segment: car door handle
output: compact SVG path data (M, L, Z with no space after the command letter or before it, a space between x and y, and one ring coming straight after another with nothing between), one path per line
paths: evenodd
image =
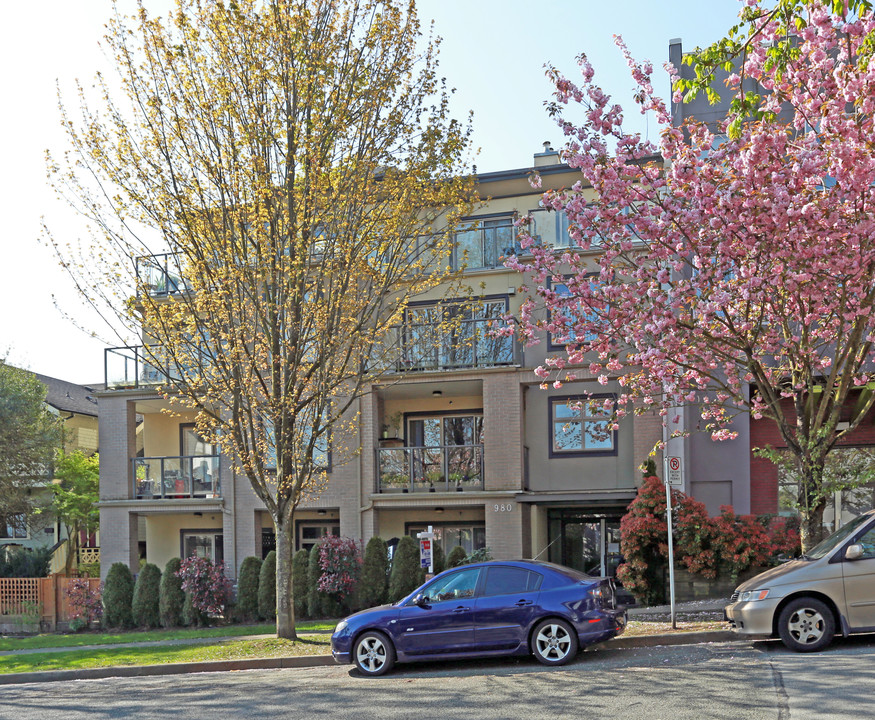
M464 606L459 606L453 610L453 613L459 613L466 612L470 609L469 608Z
M521 600L517 602L514 604L518 607L522 607L527 606L534 604L530 601Z

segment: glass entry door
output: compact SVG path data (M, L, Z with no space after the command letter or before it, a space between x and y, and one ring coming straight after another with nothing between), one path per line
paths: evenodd
M550 561L596 576L607 576L614 577L621 561L620 550L620 514L589 514L574 510L549 510L548 516L549 520L548 551Z

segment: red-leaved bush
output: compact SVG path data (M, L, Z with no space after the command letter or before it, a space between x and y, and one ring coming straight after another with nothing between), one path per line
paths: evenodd
M773 565L780 554L793 555L799 551L800 537L795 519L770 516L736 515L731 506L723 506L718 517L710 518L704 504L676 490L672 490L672 503L674 510L674 554L676 565L707 579L730 578L734 580L742 573L754 567ZM665 487L658 477L647 477L643 482L638 494L621 521L621 551L626 561L618 568L617 578L644 604L661 603L665 596L664 573L668 556Z
M102 585L97 589L92 589L91 585L87 579L76 578L71 581L66 591L66 595L69 601L72 612L71 621L81 621L86 627L94 622L101 620L103 614L102 593Z
M360 573L362 562L362 551L360 542L351 538L328 535L322 538L317 547L319 554L319 564L322 572L317 585L319 591L335 596L342 604L355 593Z
M231 589L231 583L224 573L224 565L220 563L214 564L208 559L192 555L182 561L180 568L175 574L182 579L182 590L191 595L191 602L193 607L201 612L216 615L221 614L230 597Z

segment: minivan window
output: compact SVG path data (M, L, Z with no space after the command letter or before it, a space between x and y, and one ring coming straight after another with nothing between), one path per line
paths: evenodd
M809 552L803 555L803 559L817 560L822 558L828 554L856 532L862 526L871 520L871 515L861 515L828 537L809 551Z

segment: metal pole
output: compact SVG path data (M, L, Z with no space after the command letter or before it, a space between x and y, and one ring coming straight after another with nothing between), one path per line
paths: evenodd
M431 550L429 567L428 571L430 575L434 576L434 538L433 529L432 525L428 525L427 531L431 546Z
M673 555L673 523L672 516L671 487L668 482L668 476L666 473L666 482L665 482L667 506L666 510L667 522L668 546L669 579L670 591L671 625L673 629L677 629L675 607L675 585Z

